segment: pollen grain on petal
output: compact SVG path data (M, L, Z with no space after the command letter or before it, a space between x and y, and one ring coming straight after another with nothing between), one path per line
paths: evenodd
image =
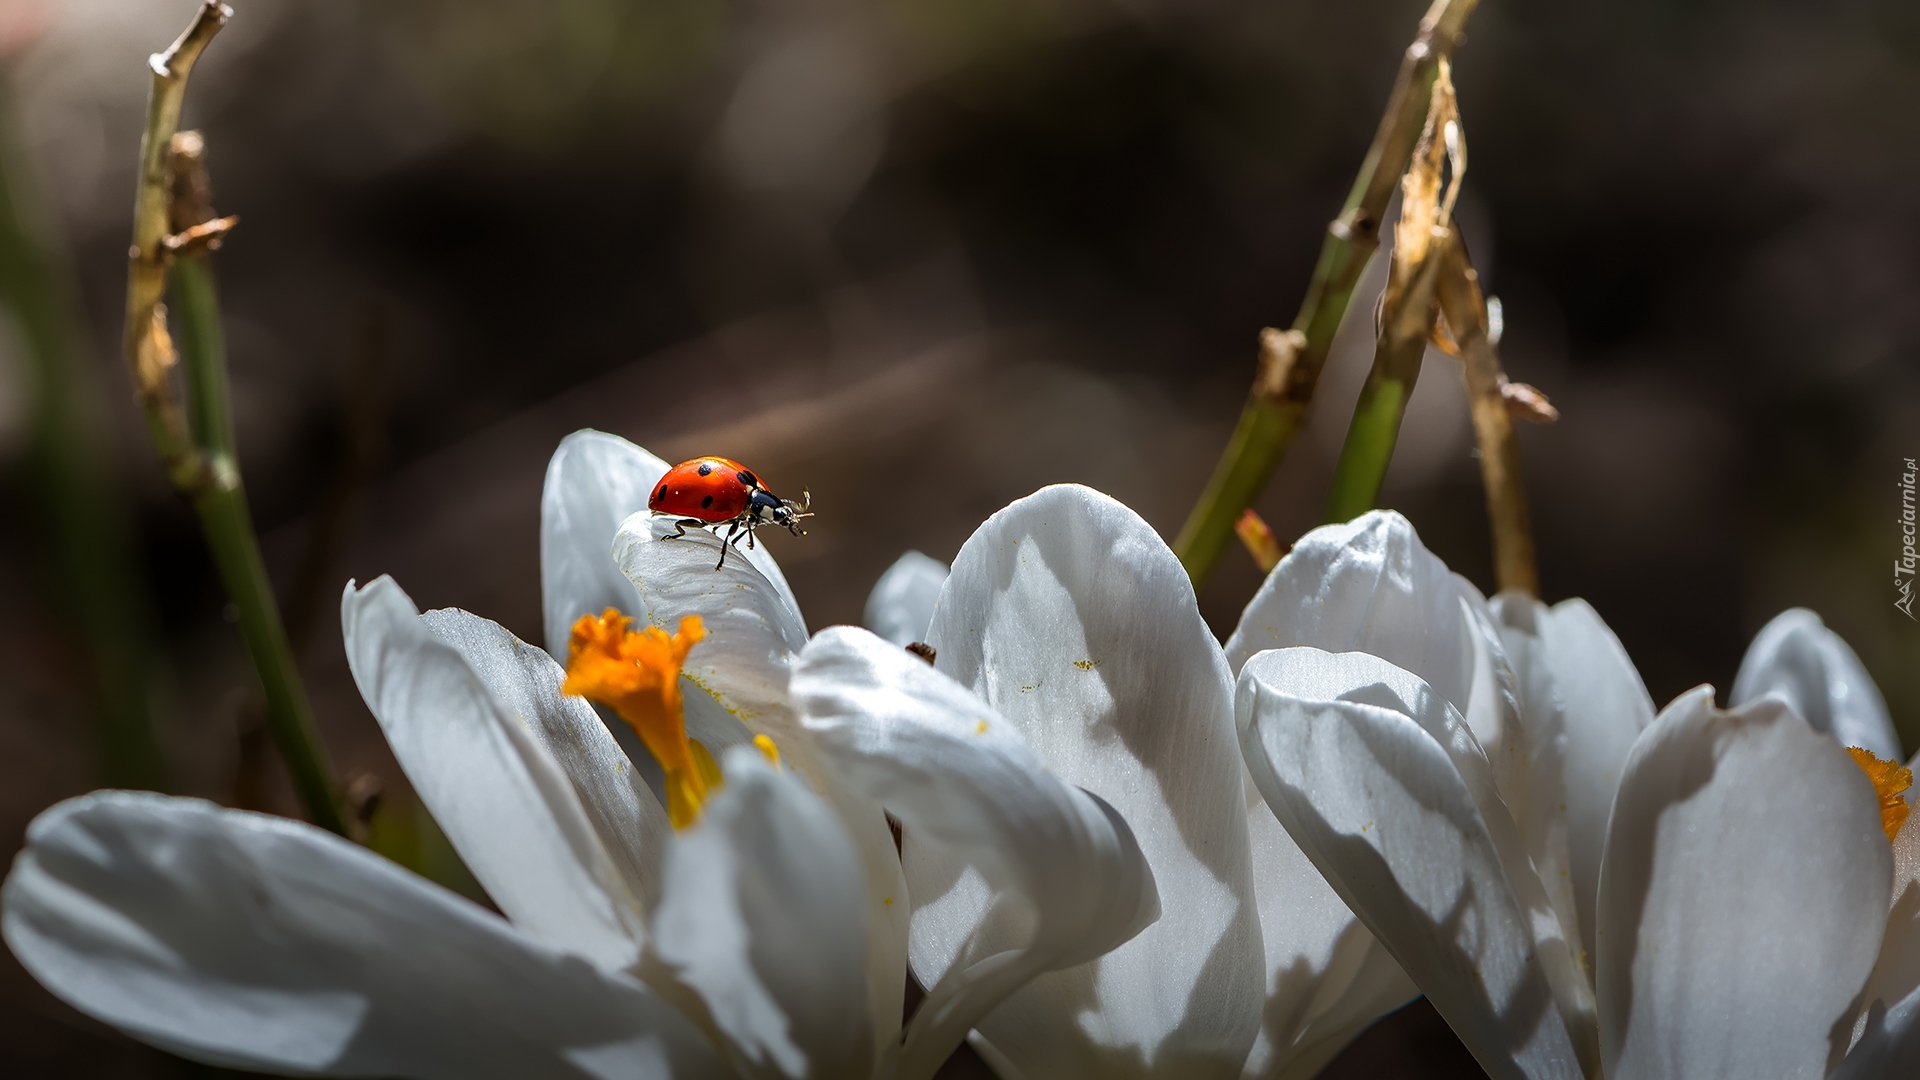
M636 733L664 769L670 819L677 829L696 822L710 787L698 750L686 736L679 675L689 650L705 636L703 621L695 614L683 617L675 634L651 625L635 631L632 620L611 607L599 615L583 615L572 627L563 693L584 697L612 708Z
M1873 784L1879 801L1883 829L1890 841L1896 836L1910 811L1910 807L1901 794L1913 785L1913 773L1897 762L1880 759L1869 751L1859 747L1848 747L1848 752Z

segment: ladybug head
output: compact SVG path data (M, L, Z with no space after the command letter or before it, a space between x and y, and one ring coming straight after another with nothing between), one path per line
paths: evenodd
M755 491L749 501L748 512L761 521L779 525L798 535L804 535L804 530L798 526L799 519L811 516L810 507L810 493L803 491L803 499L799 501L781 498L763 489Z

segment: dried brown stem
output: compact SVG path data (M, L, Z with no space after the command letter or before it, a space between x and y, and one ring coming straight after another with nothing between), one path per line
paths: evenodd
M167 329L164 303L169 269L175 255L165 242L174 235L169 215L174 184L169 155L177 131L189 73L205 48L231 15L231 9L215 0L206 0L192 23L167 51L149 59L153 79L147 126L142 141L129 268L125 331L125 351L151 436L167 476L177 489L188 493L212 481L212 470L191 437L186 411L170 377L179 360Z
M1532 530L1507 392L1509 386L1494 347L1488 339L1486 306L1477 275L1457 235L1449 233L1446 260L1437 291L1450 336L1458 347L1472 412L1492 532L1497 587L1501 590L1517 589L1537 598L1539 587Z

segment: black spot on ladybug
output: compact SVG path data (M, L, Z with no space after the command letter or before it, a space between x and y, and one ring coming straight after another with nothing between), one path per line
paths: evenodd
M712 464L703 461L698 467L698 474L703 477L709 475L712 471Z
M664 483L656 492L654 496L654 501L662 501L666 498L667 489Z
M702 508L710 508L714 501L714 496L708 495L703 498L702 503Z
M751 472L744 470L738 473L738 478L740 482L750 487L758 486L758 481Z

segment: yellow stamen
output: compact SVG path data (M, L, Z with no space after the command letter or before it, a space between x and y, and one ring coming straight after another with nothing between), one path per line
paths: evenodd
M1879 759L1869 751L1859 747L1848 747L1848 751L1873 784L1879 798L1883 829L1890 841L1896 836L1911 809L1901 794L1913 785L1913 772L1896 762Z
M654 626L632 631L632 620L609 607L601 616L583 615L572 627L563 693L585 697L611 707L638 735L663 768L670 820L677 830L694 824L711 789L718 786L719 772L707 750L686 736L679 672L691 647L705 637L703 622L696 614L684 617L673 636Z
M756 734L752 740L753 744L766 758L772 764L777 768L780 764L780 756L778 748L771 738L764 734Z
M710 793L724 786L724 779L717 761L703 743L696 739L688 739L696 770L701 780Z

